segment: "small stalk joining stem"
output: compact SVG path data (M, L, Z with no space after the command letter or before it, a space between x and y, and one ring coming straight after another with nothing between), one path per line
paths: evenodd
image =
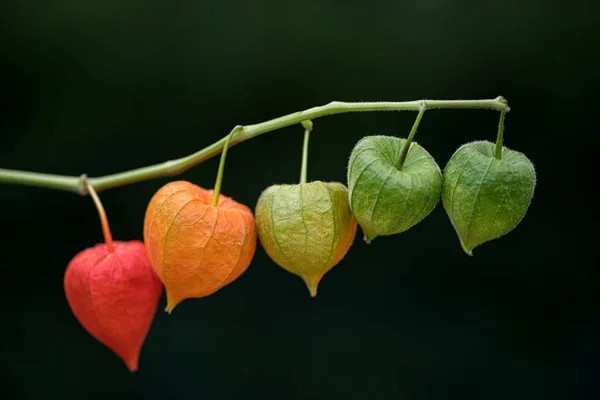
M221 190L222 185L222 181L225 165L226 156L227 154L229 145L232 138L237 132L243 130L243 126L236 126L230 133L227 138L224 144L221 156L216 180L213 192L213 196L210 204L214 207L217 206Z
M82 175L81 180L85 186L87 191L92 198L94 202L100 217L104 238L109 252L113 252L114 248L112 236L104 208L94 188L89 181L86 175Z
M427 108L427 102L423 101L415 121L408 137L403 147L398 161L396 166L398 170L402 170L407 157L408 152L422 118Z
M500 116L498 128L496 144L495 149L495 158L499 160L501 160L502 156L503 142L503 138L504 124L506 109L502 109L500 112Z
M302 121L302 126L305 128L304 135L302 157L300 183L303 184L307 182L307 174L308 152L309 138L313 127L313 123L309 120L304 120L306 121Z

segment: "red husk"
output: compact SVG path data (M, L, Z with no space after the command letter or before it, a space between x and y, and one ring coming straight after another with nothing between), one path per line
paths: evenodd
M69 264L65 272L64 285L67 300L76 318L90 334L118 355L132 372L137 370L139 355L157 308L162 292L162 284L151 267L144 245L141 241L118 242L114 241L114 251L110 251L106 244L100 244L82 251L75 256Z

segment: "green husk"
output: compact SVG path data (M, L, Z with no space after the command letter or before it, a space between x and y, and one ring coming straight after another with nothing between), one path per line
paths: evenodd
M388 136L369 136L359 140L351 154L348 167L348 182L350 207L363 231L366 241L370 242L377 236L397 234L406 230L420 222L434 209L440 198L442 178L440 168L428 152L415 142L411 143L403 168L398 170L397 164L406 140Z
M504 235L516 227L524 216L532 198L536 182L536 176L534 166L524 154L503 147L502 157L499 161L494 155L495 144L487 141L479 141L462 145L450 159L443 173L442 199L444 207L459 237L461 245L465 252L470 255L475 247Z

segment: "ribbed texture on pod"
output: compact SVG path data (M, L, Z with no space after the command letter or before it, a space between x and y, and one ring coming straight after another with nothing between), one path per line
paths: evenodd
M261 194L256 207L256 219L260 241L268 255L280 266L288 271L301 277L308 287L312 296L316 296L318 285L324 274L341 261L350 247L355 237L357 225L348 205L348 191L342 183L314 181L309 183L292 185L275 185L268 188Z
M532 198L536 182L534 166L524 154L504 148L501 161L494 157L495 144L487 141L478 141L462 145L450 159L444 171L442 198L444 207L459 237L462 247L467 254L472 255L472 249L481 244L504 235L516 227L524 216Z
M388 136L368 136L358 141L351 154L348 167L348 182L350 207L363 231L366 241L370 243L376 236L396 234L405 231L422 220L434 209L440 198L442 179L440 168L427 151L416 143L412 142L402 169L398 170L397 165L406 140Z
M257 236L254 218L250 209L223 195L220 196L216 207L210 205L213 191L204 189L186 181L175 181L164 186L152 197L146 212L144 226L144 240L153 268L165 285L167 296L167 311L171 311L178 303L188 298L200 298L211 294L236 279L247 269L255 252Z
M68 265L64 277L64 287L67 300L76 318L91 335L118 355L132 372L137 370L139 355L156 311L162 292L162 285L151 267L143 243L139 241L120 242L114 241L114 251L110 252L105 244L100 244L82 251L76 255Z

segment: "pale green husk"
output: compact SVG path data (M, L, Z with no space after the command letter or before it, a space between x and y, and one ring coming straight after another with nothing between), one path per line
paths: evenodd
M348 204L348 191L342 183L314 181L309 183L290 185L274 185L263 191L257 203L255 214L258 232L261 243L268 255L279 265L288 271L301 277L305 282L314 297L320 278L344 256L354 238L356 230L356 223Z
M440 168L428 152L416 143L412 141L403 169L399 170L396 166L406 139L387 136L368 136L358 141L351 154L348 167L348 177L349 199L352 211L363 231L367 243L381 235L391 235L405 231L422 220L434 209L440 198L442 178Z
M473 248L491 240L501 237L517 226L524 216L532 198L536 182L534 166L524 154L504 148L501 160L494 158L494 144L487 141L479 141L463 145L453 155L445 168L443 178L442 199L444 207L459 237L462 247L467 254L472 255Z

